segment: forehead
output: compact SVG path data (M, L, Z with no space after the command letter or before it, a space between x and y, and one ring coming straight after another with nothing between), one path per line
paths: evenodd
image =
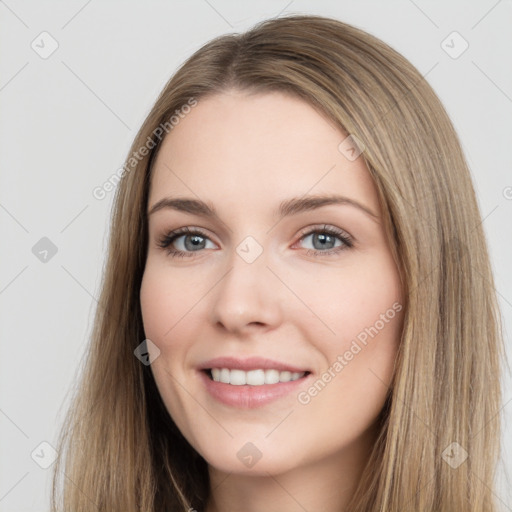
M167 196L196 196L227 208L245 208L272 207L274 203L284 198L312 193L342 194L364 203L375 211L379 210L378 199L374 183L362 158L351 161L338 147L347 135L303 100L278 92L251 94L238 91L228 91L202 99L197 104L164 139L153 168L150 196L150 205Z

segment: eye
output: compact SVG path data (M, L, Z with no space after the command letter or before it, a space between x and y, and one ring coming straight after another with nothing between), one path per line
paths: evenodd
M354 246L352 238L349 234L342 230L333 226L324 225L303 230L299 242L306 246L307 251L307 255L320 256L333 255ZM158 246L166 250L170 256L187 257L194 256L194 253L198 253L205 249L215 249L217 246L210 240L205 232L198 228L194 228L184 227L171 232L162 237L158 242Z
M168 249L168 253L172 256L178 256L182 257L193 256L193 252L198 252L204 249L214 249L217 247L209 239L204 232L197 228L191 228L186 227L171 232L161 238L158 244L160 248Z
M330 255L338 253L343 250L353 247L353 241L350 235L342 230L333 226L324 225L323 227L314 228L310 228L304 233L302 235L300 240L306 247L308 255Z

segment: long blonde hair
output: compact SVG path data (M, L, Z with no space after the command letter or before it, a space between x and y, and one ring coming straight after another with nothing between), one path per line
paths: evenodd
M134 350L145 338L138 295L145 264L148 237L146 212L151 166L162 139L155 135L183 105L231 88L257 92L282 91L303 99L365 145L363 157L374 180L385 215L385 224L406 293L404 324L393 383L381 416L380 433L349 511L358 512L494 511L494 478L499 455L502 345L501 323L481 220L469 172L457 136L441 103L420 73L402 56L375 37L335 19L298 15L264 21L246 33L217 37L193 54L167 83L133 142L117 191L111 221L109 252L91 342L80 383L62 432L52 497L53 510L122 512L203 509L210 491L206 463L182 436L163 405L150 370L134 356ZM456 468L449 458L464 459Z

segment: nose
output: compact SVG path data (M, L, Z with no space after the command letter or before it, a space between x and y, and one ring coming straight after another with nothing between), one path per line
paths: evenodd
M229 262L229 269L215 288L216 293L212 295L213 306L211 312L213 324L225 330L238 335L248 334L275 328L282 322L283 314L284 297L280 296L282 292L279 281L268 267L265 250L256 260L250 263L246 261L235 252Z

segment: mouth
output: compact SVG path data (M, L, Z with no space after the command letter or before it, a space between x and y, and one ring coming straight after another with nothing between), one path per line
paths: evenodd
M259 386L291 382L304 378L311 373L308 371L296 372L286 371L282 371L275 369L257 369L246 371L238 369L222 368L212 368L203 370L212 381L237 386L247 385L250 386Z
M243 409L259 408L281 399L293 400L294 395L311 380L313 375L310 370L274 360L257 357L252 357L248 359L241 359L230 357L211 359L198 368L207 395L216 402L220 402L225 406Z

